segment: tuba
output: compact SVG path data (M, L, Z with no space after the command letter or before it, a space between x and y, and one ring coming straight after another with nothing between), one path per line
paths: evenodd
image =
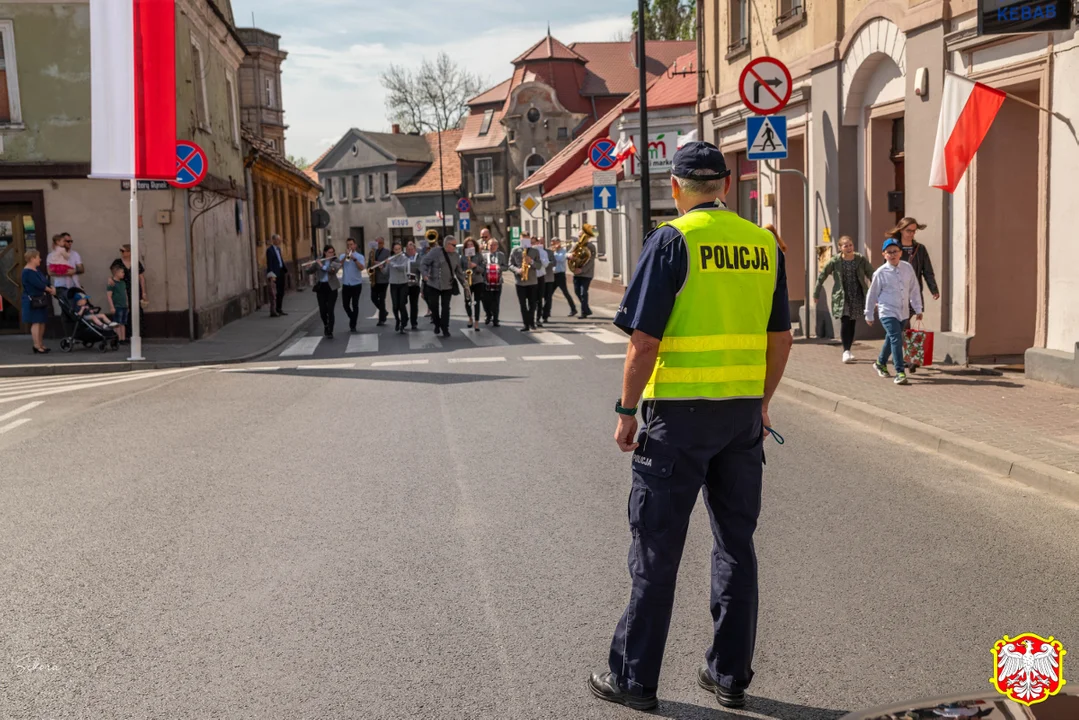
M594 226L589 224L585 223L577 241L568 256L568 265L570 270L576 274L592 259L592 253L588 246L589 240L595 238L597 234Z
M425 234L425 238L427 241L429 246L435 244L439 241L440 236L438 231L434 229L429 229Z

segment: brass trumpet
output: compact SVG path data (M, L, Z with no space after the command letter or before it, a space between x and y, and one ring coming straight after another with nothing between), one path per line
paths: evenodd
M527 248L521 247L522 254L521 265L521 277L523 281L528 281L532 263Z
M594 225L584 223L579 238L570 252L568 258L568 265L570 270L576 274L586 265L591 258L592 253L588 246L588 241L597 236Z

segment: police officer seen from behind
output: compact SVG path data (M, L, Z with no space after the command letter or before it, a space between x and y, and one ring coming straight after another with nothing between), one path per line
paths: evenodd
M713 531L711 598L714 638L696 677L699 685L726 707L742 707L751 680L758 607L757 567L753 539L761 504L763 444L770 400L782 377L792 344L783 257L772 234L729 211L723 202L732 184L721 151L709 143L693 142L678 150L673 161L672 193L681 217L654 230L647 239L635 275L613 322L630 335L615 440L624 453L633 451L629 519L633 539L629 553L631 599L616 627L609 654L609 672L591 674L587 683L596 697L644 711L657 707L657 685L674 602L676 579L693 507L702 488ZM643 429L638 436L637 408L643 404Z

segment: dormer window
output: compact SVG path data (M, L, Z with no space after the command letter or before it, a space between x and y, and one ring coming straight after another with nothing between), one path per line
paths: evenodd
M484 112L484 114L479 134L481 136L486 136L489 132L493 117L494 111L489 109Z

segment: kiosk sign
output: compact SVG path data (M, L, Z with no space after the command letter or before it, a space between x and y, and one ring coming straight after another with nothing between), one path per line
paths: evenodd
M978 0L979 35L992 35L1067 30L1071 27L1073 13L1072 0Z

